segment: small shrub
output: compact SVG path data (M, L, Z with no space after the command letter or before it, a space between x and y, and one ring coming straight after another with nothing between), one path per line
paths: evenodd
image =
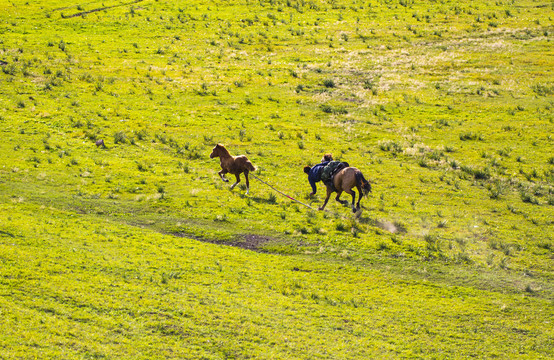
M506 157L510 157L510 155L511 149L507 148L499 150L496 152L501 156Z
M10 64L2 66L2 70L6 75L10 75L14 76L16 73L16 66L13 64Z
M324 104L320 106L320 107L323 112L331 114L347 114L348 112L345 108L341 107L336 108L332 106L327 104Z
M487 166L486 168L480 169L474 169L473 174L474 178L477 180L487 180L491 178L490 170Z
M156 134L155 136L157 140L159 140L163 145L164 143L164 145L168 143L168 140L165 134Z
M554 95L554 85L550 86L542 84L537 84L532 86L531 87L531 88L537 95L542 96Z
M127 141L127 137L125 133L126 132L121 131L114 133L114 143L117 144L125 144Z
M147 131L144 129L140 130L136 133L136 135L137 139L140 140L145 140L147 137Z
M501 195L505 192L506 187L505 184L499 181L495 181L493 185L489 185L488 189L490 193L489 195L491 199L499 199Z
M483 140L483 139L482 135L475 133L471 132L467 132L459 135L460 140L464 141L473 140Z
M389 151L395 153L399 153L403 151L402 145L396 142L392 141L387 141L379 143L379 148L383 151Z
M327 79L323 81L323 85L327 88L335 88L336 86L336 85L333 79Z
M426 168L430 167L430 166L425 157L421 157L418 162L418 165L421 167Z
M526 191L521 191L520 194L520 196L523 202L532 204L537 205L539 204L539 200L534 196Z

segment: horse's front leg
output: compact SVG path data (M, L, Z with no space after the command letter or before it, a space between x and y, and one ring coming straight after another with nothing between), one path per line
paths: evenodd
M232 185L230 189L232 190L240 181L240 176L239 174L235 174L236 178L236 182Z
M334 192L329 188L331 187L327 187L327 193L326 198L323 205L320 208L319 206L319 210L324 210L325 207L329 199L332 192Z
M246 185L246 195L250 194L249 193L249 182L248 171L245 171L244 173Z
M222 171L218 172L219 175L224 182L229 182L229 180L225 178L225 174L228 172L225 170L220 170Z

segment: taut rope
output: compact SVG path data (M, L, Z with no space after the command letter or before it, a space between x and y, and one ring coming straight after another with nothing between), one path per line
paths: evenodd
M277 189L271 185L264 181L258 177L251 173L249 173L249 174L258 180L271 188L282 195L296 202L313 210L317 210L315 209L309 205L302 202L288 195Z

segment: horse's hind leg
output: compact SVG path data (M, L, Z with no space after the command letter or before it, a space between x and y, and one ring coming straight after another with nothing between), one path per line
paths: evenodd
M236 182L232 185L230 189L232 190L240 181L240 176L239 174L235 174L236 178Z
M346 205L348 202L345 200L340 200L340 196L342 193L342 191L337 191L337 195L335 199L338 202L344 205Z
M362 196L363 192L362 191L361 186L358 185L357 187L358 191L358 196L359 194L358 201L356 207L357 210L361 209L360 208L360 203Z
M355 203L356 196L356 192L350 189L351 190L346 190L344 191L350 194L351 194L352 198L352 203L351 208L352 206L352 210L355 214L356 210Z

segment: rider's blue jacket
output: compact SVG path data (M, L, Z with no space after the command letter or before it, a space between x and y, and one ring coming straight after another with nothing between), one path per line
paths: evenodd
M326 161L325 161L321 163L313 166L310 170L308 174L308 180L312 188L313 192L313 194L315 194L317 190L316 185L317 182L321 181L321 174L323 170L324 167L330 162Z

